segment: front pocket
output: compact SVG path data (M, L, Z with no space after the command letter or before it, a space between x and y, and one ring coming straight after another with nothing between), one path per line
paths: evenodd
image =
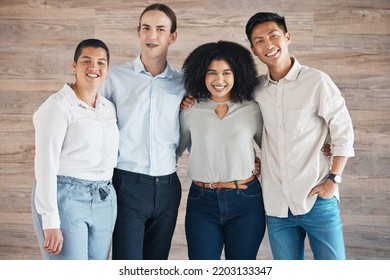
M243 196L249 198L257 198L262 196L262 192L260 183L256 180L250 182L247 184L247 189L240 189L239 193Z
M188 196L188 200L196 200L200 199L203 195L202 191L201 191L200 187L197 187L191 186L190 189Z

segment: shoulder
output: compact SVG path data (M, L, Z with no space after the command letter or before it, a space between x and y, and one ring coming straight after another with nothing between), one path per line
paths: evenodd
M167 89L170 94L174 94L175 95L179 98L181 99L185 96L186 92L184 87L183 78L183 73L180 71L174 68L168 64L168 72L166 77L167 77L166 81L168 81L167 85L168 87Z
M133 61L129 61L127 62L111 65L109 71L109 75L116 75L121 73L126 72L134 71L134 65L133 67L134 62Z
M49 96L40 107L53 107L68 108L72 106L71 97L72 91L70 87L66 84L65 84L62 89L55 93Z
M171 67L171 72L174 79L183 79L183 72L175 68Z
M308 78L314 79L320 81L320 80L331 81L331 80L330 76L326 73L320 70L310 66L302 65L301 67L300 76L303 78Z
M260 87L266 83L267 81L268 83L268 74L265 74L261 75L257 78L260 80L260 84L257 86Z
M204 112L204 110L213 110L212 107L212 103L207 101L202 101L198 102L197 100L194 100L194 104L191 107L181 111L180 113L183 117L187 117L200 112Z
M168 72L169 74L167 75L171 77L173 81L181 83L183 78L183 72L177 69L168 63L167 64Z
M260 111L260 110L259 106L257 102L253 100L244 100L244 101L236 103L234 103L237 107L246 108L247 110L254 111Z
M39 107L36 111L33 116L34 119L39 117L42 116L48 116L61 115L65 113L66 110L67 112L72 105L72 104L70 100L67 95L67 93L69 94L71 90L69 86L68 85L64 85L62 89L55 93L49 96Z
M101 99L102 104L111 110L115 110L114 111L116 110L115 107L114 103L109 100L105 97L101 95L99 95L99 99L100 97Z
M173 82L178 85L182 86L184 89L183 78L183 72L182 72L171 66L169 66L170 75L171 77Z
M116 117L116 107L113 102L112 102L106 98L100 95L99 98L101 99L101 103L104 107L104 110L109 116L117 118Z
M244 104L249 107L257 110L259 107L258 103L256 101L252 100L248 101L243 101L243 105Z
M240 114L250 116L256 115L256 116L261 114L260 109L260 107L257 102L256 102L252 100L248 101L244 101L241 103L236 103L237 109L240 113Z

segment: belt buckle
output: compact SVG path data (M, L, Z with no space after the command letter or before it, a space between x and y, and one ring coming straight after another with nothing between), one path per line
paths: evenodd
M210 181L209 186L210 189L216 189L212 187L212 183Z

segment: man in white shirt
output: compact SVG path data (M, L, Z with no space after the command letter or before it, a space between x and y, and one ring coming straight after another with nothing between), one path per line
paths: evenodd
M114 172L113 183L118 195L118 214L113 237L113 248L112 255L113 259L167 259L176 223L181 196L181 186L176 171L176 156L175 151L179 142L179 107L185 92L182 83L182 74L170 66L167 61L168 47L176 41L176 16L170 8L162 4L154 4L147 7L141 14L138 29L138 34L141 45L141 54L133 61L113 66L110 70L108 78L101 93L116 105L120 138L118 164Z
M269 73L260 77L261 82L255 97L260 106L264 121L262 148L262 183L269 238L274 259L304 259L304 238L308 235L313 253L315 259L345 259L345 251L339 207L339 194L338 187L341 182L341 177L348 158L354 156L353 142L354 138L352 123L343 98L338 88L325 73L302 65L294 58L290 57L288 46L291 42L291 35L287 30L284 17L271 13L258 13L250 18L246 26L246 31L253 53L268 67ZM319 151L328 138L331 140L333 158L332 162Z

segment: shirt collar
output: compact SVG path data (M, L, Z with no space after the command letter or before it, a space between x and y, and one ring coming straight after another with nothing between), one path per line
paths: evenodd
M62 90L63 94L65 95L69 102L72 106L76 106L81 104L81 102L77 97L75 93L71 87L71 84L65 84Z
M82 106L86 108L94 109L96 109L89 106L85 103L78 99L75 93L71 87L71 84L65 84L62 90L62 91L72 106L78 106L78 105ZM98 94L96 98L96 108L98 108L100 106L105 106L105 100L102 98L101 97L99 93Z
M147 72L141 60L141 55L138 55L136 59L134 61L134 69L136 73L141 73L150 75L151 74ZM169 79L172 80L173 78L173 70L169 64L167 61L165 69L163 72L156 76L157 77L165 79Z
M298 61L298 60L293 57L291 57L291 59L293 63L292 67L285 77L281 80L292 81L296 80L302 67L302 66ZM267 79L265 84L263 85L266 86L270 83L276 84L277 82L271 79L271 77L269 71L268 71L267 75Z

